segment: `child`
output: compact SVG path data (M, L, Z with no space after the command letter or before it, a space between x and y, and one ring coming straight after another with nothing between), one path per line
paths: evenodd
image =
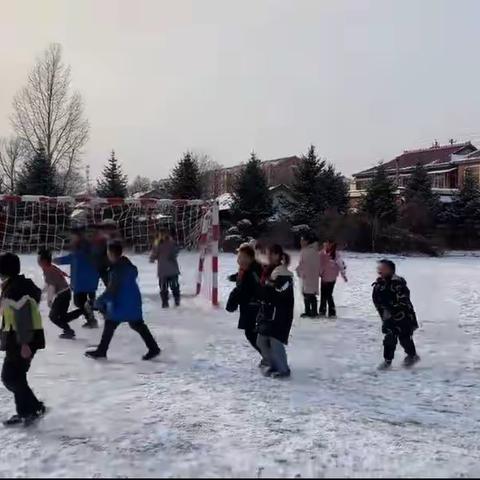
M20 261L18 256L10 253L6 253L0 256L1 304L2 325L1 330L1 350L6 352L1 375L2 381L5 387L14 394L17 413L3 423L7 426L23 423L29 425L45 413L45 405L36 398L28 384L27 375L36 351L45 348L45 339L40 312L38 307L41 297L41 290L29 279L20 274Z
M346 267L337 249L336 243L332 241L328 241L324 243L324 248L320 255L321 296L320 312L320 316L325 316L327 312L327 303L328 305L328 315L331 319L336 317L336 307L333 297L333 293L337 278L340 274L346 283L347 282Z
M143 360L153 359L162 352L143 319L141 294L137 283L138 271L128 258L123 255L123 249L120 242L113 242L108 245L108 254L111 265L108 286L104 293L96 300L95 307L105 315L105 323L101 341L96 350L87 351L85 355L93 359L106 358L109 345L116 329L121 322L128 322L131 329L136 331L142 338L149 351L143 356Z
M375 306L382 320L382 332L384 336L384 361L378 366L381 370L390 368L398 340L408 356L404 359L404 366L411 367L420 360L413 339L413 333L418 327L415 311L410 298L410 292L404 279L396 275L396 266L391 260L381 260L378 265L378 278L374 284L372 298Z
M317 296L319 292L320 264L319 248L317 239L313 233L307 233L301 236L301 251L299 264L296 270L297 274L302 280L302 288L305 306L305 312L300 316L314 318L318 317L318 309Z
M150 257L151 262L157 262L157 268L160 290L160 294L162 301L162 308L169 308L169 288L173 295L176 307L180 305L180 295L179 278L180 272L177 259L178 255L178 247L167 230L162 230L159 234L159 236L152 249Z
M249 244L242 244L238 250L237 264L239 268L238 273L229 277L230 280L236 282L236 286L230 295L227 305L227 311L234 312L239 306L240 314L238 324L238 329L244 330L246 338L255 350L260 353L260 349L257 345L256 321L260 305L258 299L258 295L262 273L262 266L256 261L254 248ZM269 366L266 362L262 360L260 366Z
M72 250L70 254L54 259L54 263L58 265L70 265L71 273L71 285L73 292L74 305L78 308L68 314L67 321L69 322L83 315L86 319L85 328L98 328L98 323L93 314L92 308L99 282L99 274L94 262L90 245L83 235L82 230L74 230L72 234L71 242L72 246Z
M69 339L75 338L75 331L68 325L68 311L71 299L71 291L66 279L66 274L52 263L52 256L50 251L43 249L39 251L37 261L43 272L45 284L47 291L47 301L50 308L49 319L64 331L60 334L60 338Z
M290 257L285 253L280 245L274 245L268 249L269 268L267 272L268 276L262 289L262 306L257 321L257 329L258 333L257 344L263 356L267 360L269 367L263 374L277 378L286 378L290 376L290 369L288 364L285 346L288 342L293 319L294 305L293 275L288 268Z

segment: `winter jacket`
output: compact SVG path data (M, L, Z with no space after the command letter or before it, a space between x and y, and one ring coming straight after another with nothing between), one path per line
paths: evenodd
M262 273L262 267L259 263L255 261L248 270L239 273L231 276L230 279L236 282L236 286L231 293L227 304L227 308L230 312L234 311L239 307L240 311L240 315L238 323L238 329L245 330L254 330L256 325L256 321L260 305L258 296L260 287L260 281Z
M38 305L41 299L41 291L32 280L26 278L22 275L19 275L6 281L2 286L0 309L2 318L1 335L1 351L18 351L21 344L28 344L32 350L36 350L45 348L45 339L41 316Z
M143 319L142 310L142 300L140 290L137 282L138 270L127 257L121 257L118 262L112 265L109 272L109 280L108 285L104 293L95 301L95 308L99 310L105 314L106 319L116 322L129 322L140 321Z
M372 298L375 306L382 320L382 329L383 333L388 333L392 331L399 333L411 333L418 328L418 324L415 311L410 298L410 291L405 280L401 277L395 275L388 279L378 278L373 285L373 289Z
M314 242L301 250L300 255L300 260L296 272L302 282L302 292L305 294L313 294L317 295L319 292L320 264L320 255L318 243Z
M54 263L58 265L70 265L71 273L71 286L74 293L93 293L97 291L99 280L99 273L95 264L92 253L92 250L88 242L84 242L69 254L55 259Z
M257 321L257 330L259 334L274 338L287 345L294 316L294 284L292 272L284 265L280 265L273 270L269 278L261 289L260 297L261 299L261 306Z
M107 251L107 239L102 236L98 236L92 241L91 252L93 261L99 273L107 271L110 267L110 262L108 258Z
M153 247L151 252L150 259L152 261L157 261L157 266L158 278L163 279L176 276L180 274L177 257L178 257L178 248L176 244L172 239L160 242L156 242Z
M340 273L345 279L346 271L346 266L340 254L337 251L336 254L335 259L332 259L331 255L324 250L320 254L320 275L323 282L329 282L327 283L336 282L336 281Z
M64 272L54 265L50 265L44 268L43 272L45 284L47 291L47 300L50 307L57 295L65 291L70 289L69 285L66 279L67 276Z

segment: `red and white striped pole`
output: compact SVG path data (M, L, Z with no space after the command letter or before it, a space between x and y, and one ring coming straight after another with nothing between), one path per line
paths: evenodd
M212 206L212 217L211 221L212 229L212 243L211 247L212 257L212 304L217 307L219 303L218 294L218 270L219 264L218 260L219 250L220 233L219 216L219 207L218 202L215 201Z
M200 248L199 265L197 275L197 279L196 294L199 295L201 291L201 287L204 268L204 263L207 249L208 235L208 231L210 220L210 212L207 212L202 220L202 224L200 238L199 240Z

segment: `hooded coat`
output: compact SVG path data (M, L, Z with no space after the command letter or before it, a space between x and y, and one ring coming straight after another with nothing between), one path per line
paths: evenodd
M302 294L311 294L318 295L319 291L320 267L320 254L318 244L316 241L301 249L299 264L296 270L296 272L302 282Z

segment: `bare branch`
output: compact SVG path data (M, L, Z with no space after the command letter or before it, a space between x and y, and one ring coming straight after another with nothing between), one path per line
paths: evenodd
M11 138L0 139L0 172L3 178L3 182L7 188L8 193L15 193L17 178L23 163L25 148L24 144L19 137L9 137Z
M71 71L69 66L64 64L62 58L62 47L58 44L51 44L38 59L27 79L27 83L15 96L13 102L14 111L11 117L11 122L15 132L32 153L38 152L40 146L44 147L47 157L52 164L62 174L64 185L68 184L68 177L73 175L79 165L82 151L89 138L89 123L84 117L84 108L81 95L77 92L72 92L70 87Z

